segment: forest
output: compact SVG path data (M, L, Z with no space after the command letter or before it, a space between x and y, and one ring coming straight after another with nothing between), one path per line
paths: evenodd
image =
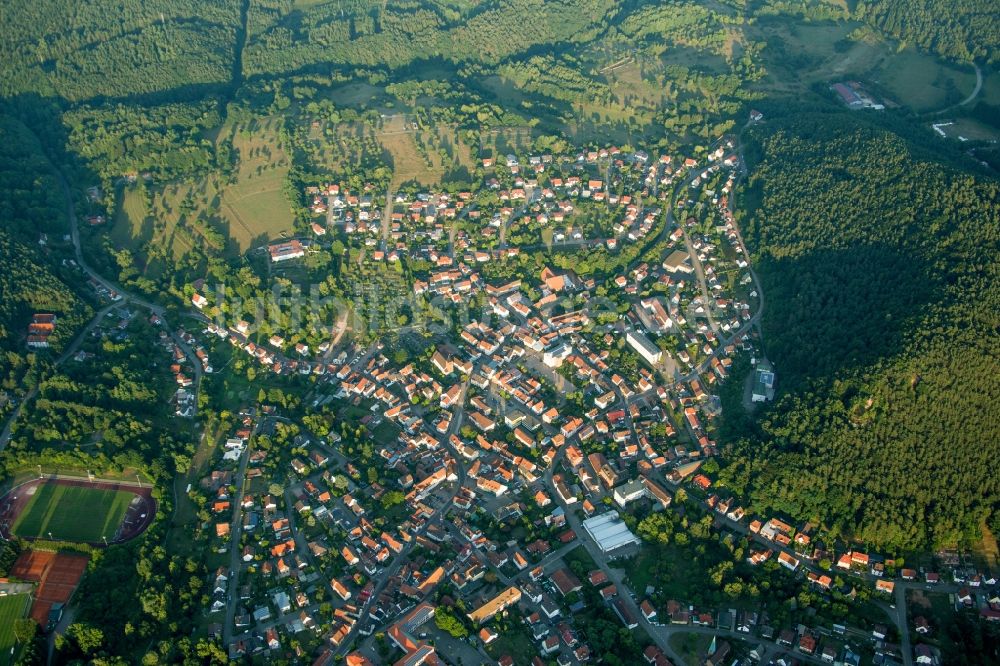
M742 219L767 299L763 325L766 352L778 372L782 398L758 418L754 434L735 437L728 480L735 490L751 497L755 511L779 511L797 519L820 521L833 535L855 539L895 552L975 542L983 525L998 527L1000 482L994 470L1000 438L994 407L1000 399L998 347L1000 212L998 184L957 155L927 153L890 128L853 116L797 113L768 128L750 131L748 157L752 163L748 209Z
M740 25L761 16L785 15L812 21L862 20L889 38L959 61L997 62L1000 37L997 0L946 2L942 0L859 1L852 12L843 3L770 0L748 3L736 0L705 5L700 3L596 0L570 1L500 0L472 3L402 1L391 3L368 1L293 4L287 0L260 0L243 4L235 0L154 0L150 2L99 0L81 5L63 0L12 0L0 20L7 36L0 48L7 70L0 81L0 92L8 96L31 92L75 102L94 99L126 101L148 97L182 99L227 93L245 79L307 71L328 71L331 66L366 67L389 73L426 60L495 65L536 55L539 47L551 54L566 45L584 45L617 32L635 41L652 36L670 45L699 47L730 57L741 40Z
M1000 3L994 0L861 0L855 10L857 17L867 22L884 34L950 58L962 61L978 60L996 64L1000 56L1000 23L996 20L1000 12Z
M59 354L92 314L92 307L69 285L79 281L79 273L70 264L54 261L65 246L63 236L67 229L65 202L56 174L36 135L12 114L0 110L0 134L5 138L0 144L0 216L4 221L0 233L0 336L0 414L6 415L10 408L10 398L17 398L47 370L49 352L36 353L25 348L28 324L35 313L50 313L57 315L57 325L49 340L51 351Z

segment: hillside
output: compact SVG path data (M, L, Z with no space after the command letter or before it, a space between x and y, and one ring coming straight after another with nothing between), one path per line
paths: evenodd
M0 394L12 390L15 395L22 390L25 375L35 367L34 354L24 352L29 321L34 313L54 313L60 320L48 342L54 350L61 351L90 315L91 310L67 284L80 277L66 265L53 266L51 254L63 245L61 238L66 231L65 210L58 181L35 136L20 122L6 114L0 114L0 133L6 138L0 145L0 215L4 221L0 234L0 335ZM0 413L8 407L5 398Z
M759 432L737 443L738 461L729 469L732 484L745 464L758 471L746 487L758 511L778 510L800 519L819 520L837 533L890 549L922 548L975 540L983 521L996 521L1000 490L994 463L1000 451L1000 428L995 409L1000 399L998 341L1000 212L998 183L920 151L900 135L851 115L805 115L750 131L751 181L744 226L769 303L762 323L768 356L775 363L784 396L759 419Z

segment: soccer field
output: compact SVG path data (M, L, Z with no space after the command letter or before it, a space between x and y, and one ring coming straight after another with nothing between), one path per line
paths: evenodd
M134 495L126 491L116 491L52 483L45 483L38 488L14 524L12 533L25 538L49 538L49 532L52 539L79 542L100 542L102 537L113 538Z
M15 643L14 624L16 620L26 616L29 606L29 596L24 594L0 597L0 665L5 665L12 662L10 649Z

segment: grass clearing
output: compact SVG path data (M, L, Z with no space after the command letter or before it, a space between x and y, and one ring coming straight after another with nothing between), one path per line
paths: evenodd
M355 82L333 89L330 93L330 99L339 105L362 107L366 106L384 94L381 89L366 82Z
M940 628L944 626L953 619L955 611L954 605L949 595L945 593L933 592L926 592L922 590L907 590L907 611L909 616L908 621L912 628L912 619L918 616L923 616L928 619L933 627Z
M290 159L280 145L278 132L282 121L279 117L251 121L248 125L232 129L233 148L238 154L237 184L222 188L222 215L230 225L230 234L244 252L259 238L273 239L292 229L294 219L290 207L284 196L282 189L290 167Z
M971 67L960 67L948 64L932 56L918 52L911 48L898 53L891 54L881 60L877 65L867 72L865 76L885 90L898 103L919 112L932 111L960 101L970 94L975 87L975 74Z
M17 640L14 629L15 621L26 617L30 604L30 597L27 593L0 597L0 666L15 663L10 649L16 644Z
M112 538L117 531L134 494L126 491L115 491L54 483L43 483L36 491L14 524L12 531L19 536L30 538L47 538L50 533L53 539L77 542L99 542L104 537Z
M348 122L331 125L313 125L307 134L314 152L313 159L316 165L337 172L345 164L353 164L371 159L384 160L391 163L393 173L392 186L396 187L405 182L414 181L426 186L438 185L456 165L472 169L475 165L474 149L462 141L454 125L432 123L414 128L415 117L404 112L396 112L382 117L377 129L368 124L356 122Z
M598 568L597 564L589 554L582 544L564 555L563 558L568 567L574 562L580 562L584 571L589 572Z
M1000 137L1000 130L999 130L977 120L970 118L958 118L951 124L940 128L948 138L952 138L960 141L964 140L971 141L997 141Z
M432 165L427 164L417 145L414 134L404 131L377 133L380 142L392 157L393 171L393 186L410 181L416 181L426 185L431 185L440 181L443 169L433 153L427 153Z
M973 555L988 568L994 568L1000 561L1000 547L995 536L984 521L981 526L981 532L982 536L980 541L973 546Z
M713 636L686 632L682 632L674 635L669 638L669 643L682 658L685 664L692 666L701 665L708 654L708 649L713 638Z
M1000 106L1000 71L983 71L984 76L983 87L980 93L980 99L987 104L994 106Z
M532 659L537 655L537 648L519 621L517 624L502 632L498 638L485 648L488 654L497 659L504 655L510 655L513 659L515 664L530 664Z
M888 46L880 40L860 41L848 41L847 37L860 23L831 23L789 24L785 21L770 19L761 19L753 26L747 26L748 37L765 42L764 61L768 74L760 87L784 92L805 88L818 81L826 81L834 77L842 77L878 59L887 53Z

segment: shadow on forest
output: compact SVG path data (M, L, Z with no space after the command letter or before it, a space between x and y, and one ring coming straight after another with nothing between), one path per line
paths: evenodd
M817 249L794 258L761 257L756 267L766 299L762 328L768 354L787 389L809 380L845 376L845 369L868 366L897 353L904 346L908 334L927 311L941 301L943 281L912 255L882 244L863 244L845 249Z

